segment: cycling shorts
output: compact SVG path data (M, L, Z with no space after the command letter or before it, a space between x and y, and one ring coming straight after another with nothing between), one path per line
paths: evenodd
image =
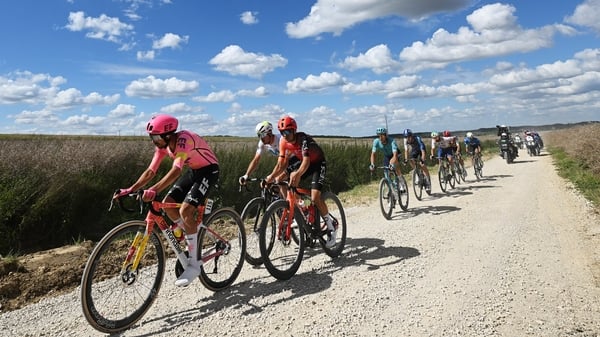
M211 188L217 184L219 176L219 164L211 164L196 170L190 169L186 170L180 178L176 181L167 194L169 196L179 203L184 202L196 207L204 203Z

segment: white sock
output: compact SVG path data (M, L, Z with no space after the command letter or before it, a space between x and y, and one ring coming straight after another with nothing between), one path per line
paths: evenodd
M334 228L331 217L330 218L329 214L327 214L322 216L326 223L329 230L334 230Z
M191 257L190 260L190 265L197 267L198 267L200 266L200 262L197 258L197 233L192 233L194 234L187 234L185 237L188 249L189 256Z

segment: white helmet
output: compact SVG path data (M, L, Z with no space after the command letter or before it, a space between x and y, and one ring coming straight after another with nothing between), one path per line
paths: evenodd
M466 137L469 138L473 138L473 133L471 132L467 132Z
M267 121L264 121L257 124L255 130L258 137L261 138L265 137L268 134L272 133L273 127L271 123Z

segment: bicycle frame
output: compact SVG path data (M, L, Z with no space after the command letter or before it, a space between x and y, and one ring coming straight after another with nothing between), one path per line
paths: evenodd
M145 219L146 225L144 234L138 232L129 249L121 269L122 273L137 271L141 259L144 253L148 241L154 229L154 225L158 226L179 261L183 265L187 265L187 256L179 241L175 236L165 216L161 214L160 210L172 208L180 208L182 203L172 203L157 201L152 201L148 212ZM206 210L208 210L208 215L212 206L212 200L207 198L205 204L198 206L198 214L197 225L198 229L203 228L220 240L228 243L228 240L219 235L210 228L204 226L202 222ZM203 263L223 254L219 252L215 252L201 257Z

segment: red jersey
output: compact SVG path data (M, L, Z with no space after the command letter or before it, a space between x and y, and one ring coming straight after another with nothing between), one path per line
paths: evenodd
M325 160L324 152L322 150L312 137L303 132L297 132L295 142L291 143L286 141L284 137L281 137L279 145L279 153L280 157L288 157L294 156L301 160L305 157L309 157L311 164L320 162Z

